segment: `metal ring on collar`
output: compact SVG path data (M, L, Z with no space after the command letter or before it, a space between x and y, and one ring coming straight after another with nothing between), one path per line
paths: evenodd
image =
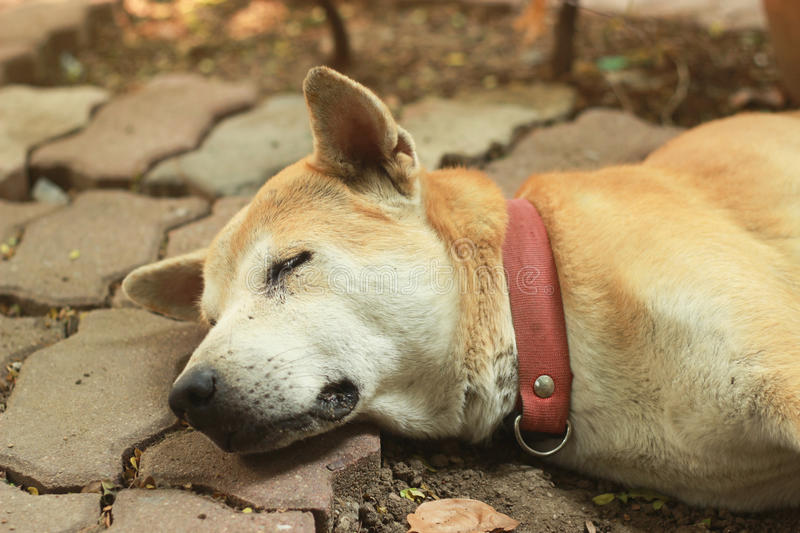
M548 451L539 451L532 448L525 442L522 436L520 428L520 423L522 416L518 415L514 422L514 430L517 442L523 450L532 455L540 457L544 457L552 455L556 453L563 448L571 435L572 430L569 420L566 421L566 432L560 443L552 449Z

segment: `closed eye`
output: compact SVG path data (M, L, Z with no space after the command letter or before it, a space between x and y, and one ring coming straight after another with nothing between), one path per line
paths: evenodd
M268 284L274 284L280 281L294 269L307 262L312 258L312 253L309 251L303 251L287 259L278 261L272 264L269 271Z

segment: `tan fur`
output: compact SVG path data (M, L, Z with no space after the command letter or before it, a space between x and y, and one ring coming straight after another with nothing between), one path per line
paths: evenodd
M634 486L652 488L694 504L750 510L800 503L800 121L797 116L748 114L701 126L673 140L640 164L590 171L533 175L517 193L538 207L548 231L560 279L574 381L570 416L574 436L552 460L567 467ZM184 374L199 366L212 367L224 382L243 382L231 397L218 399L233 417L245 416L256 429L305 413L319 388L342 374L357 383L363 395L356 409L343 421L366 417L397 433L426 438L453 436L484 442L513 408L517 394L515 344L501 255L507 216L500 190L481 172L461 168L428 172L420 168L410 136L396 124L384 105L369 90L329 69L312 69L305 84L315 139L315 152L270 179L248 206L235 216L205 251L138 269L123 284L130 297L155 310L188 319L187 302L199 301L203 317L217 324L194 354ZM333 273L340 267L352 275L383 268L407 283L423 268L414 292L383 292L372 277L367 285L339 293ZM313 250L315 259L271 293L260 287L271 263L302 250ZM241 441L240 451L281 446L337 425L316 422L263 445L257 431ZM444 268L452 287L439 289L427 265ZM281 390L281 401L262 404L260 392ZM163 287L183 287L188 294L160 293Z

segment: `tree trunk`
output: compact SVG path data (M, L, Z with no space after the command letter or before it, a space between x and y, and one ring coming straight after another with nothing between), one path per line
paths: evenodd
M579 0L564 0L558 14L558 18L555 33L555 48L552 60L552 68L554 76L559 77L571 72L574 60L574 39L578 14L578 8Z

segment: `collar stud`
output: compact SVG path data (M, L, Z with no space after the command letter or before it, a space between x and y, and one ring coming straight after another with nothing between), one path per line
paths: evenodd
M538 377L535 381L533 386L534 392L539 398L549 398L554 393L555 385L554 381L551 376L544 374Z

